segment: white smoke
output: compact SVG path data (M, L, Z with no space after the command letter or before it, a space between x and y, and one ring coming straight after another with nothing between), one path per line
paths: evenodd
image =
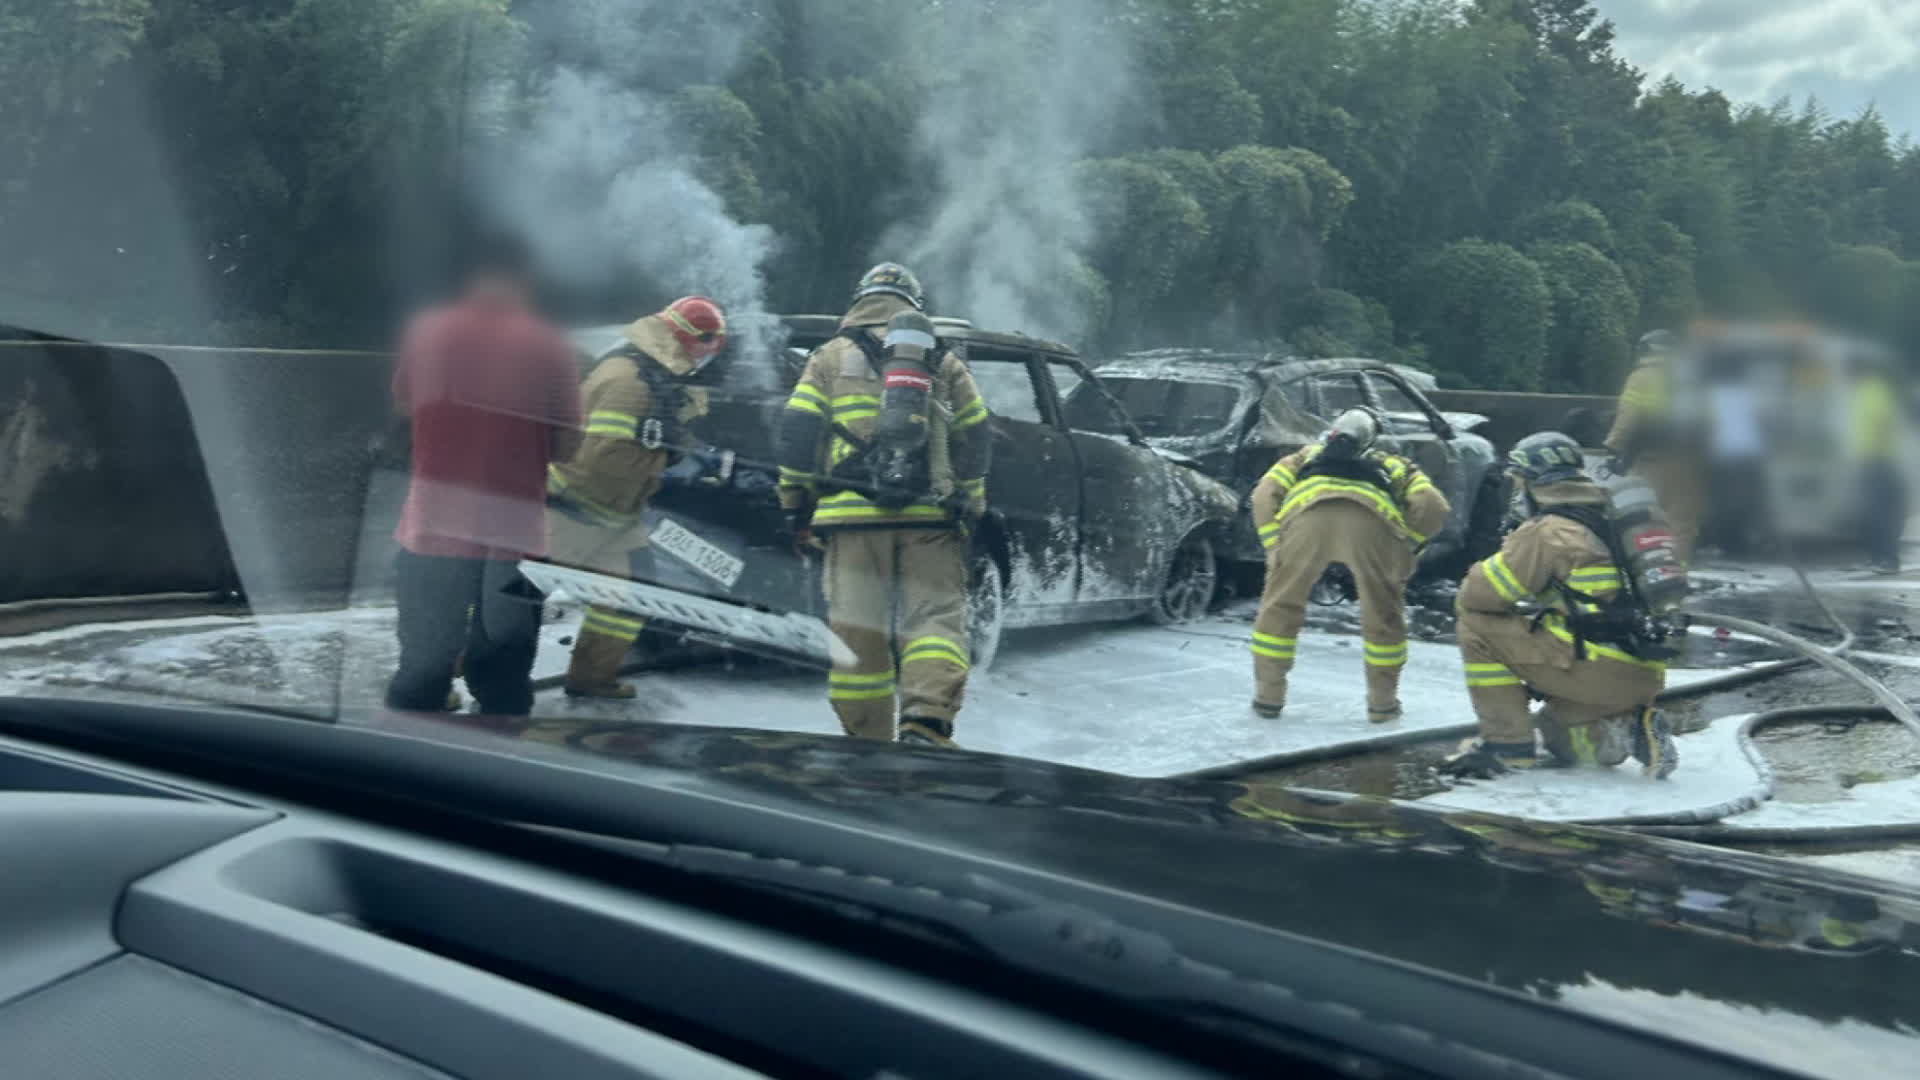
M557 61L541 75L522 128L512 133L484 176L483 190L492 211L527 235L547 272L562 284L590 288L621 278L640 277L660 293L649 302L691 292L711 296L722 304L737 332L767 332L764 266L777 247L771 228L734 220L720 195L700 179L691 136L676 123L670 97L680 86L719 82L730 72L747 38L748 22L742 6L708 0L690 21L687 0L564 0L534 19L536 40ZM748 340L749 350L767 343Z
M1087 294L1081 286L1079 254L1093 238L1084 198L1075 181L1074 164L1096 150L1137 105L1134 57L1127 29L1100 0L1053 0L1019 7L987 3L942 5L923 37L934 86L917 135L937 196L930 216L889 228L875 257L899 260L917 271L941 313L967 317L981 325L1073 340L1088 330Z

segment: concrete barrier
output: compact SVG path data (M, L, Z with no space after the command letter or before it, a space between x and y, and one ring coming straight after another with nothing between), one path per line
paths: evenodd
M0 454L0 602L158 593L230 591L240 585L179 385L162 361L136 352L78 345L0 325Z

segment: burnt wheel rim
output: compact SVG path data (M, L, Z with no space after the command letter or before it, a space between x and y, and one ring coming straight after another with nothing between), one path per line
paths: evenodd
M1217 569L1206 541L1200 538L1189 538L1176 552L1161 599L1164 612L1177 622L1200 618L1206 613L1217 585Z

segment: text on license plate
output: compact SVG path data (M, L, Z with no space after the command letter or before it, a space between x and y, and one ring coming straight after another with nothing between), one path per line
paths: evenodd
M732 588L743 574L744 561L697 535L671 519L662 519L649 535L652 545L682 560L699 572L728 588Z

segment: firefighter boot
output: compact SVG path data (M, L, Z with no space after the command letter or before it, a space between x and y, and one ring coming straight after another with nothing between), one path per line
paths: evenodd
M1587 723L1562 723L1550 705L1541 710L1536 720L1544 745L1558 764L1565 766L1594 766L1609 768L1619 765L1627 759L1632 749L1632 714L1610 716Z
M899 721L897 741L904 745L954 747L951 722L928 717L904 717Z
M1661 711L1650 706L1641 709L1631 717L1632 757L1642 764L1644 774L1655 779L1667 779L1677 768L1677 751L1670 723Z
M625 700L637 697L634 688L618 681L617 675L633 643L619 637L584 631L577 636L564 682L564 692L568 697Z

